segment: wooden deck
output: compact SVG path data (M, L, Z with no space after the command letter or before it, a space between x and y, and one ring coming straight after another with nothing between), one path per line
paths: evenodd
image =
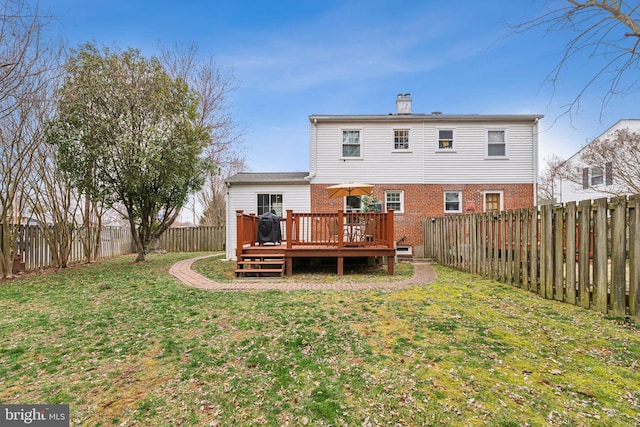
M394 274L395 248L394 240L393 211L364 213L347 213L340 211L333 213L295 213L289 210L285 219L281 219L282 241L278 244L267 243L260 245L257 240L259 216L245 214L240 209L237 213L237 240L236 253L238 265L236 274L255 273L278 273L290 275L293 273L293 259L298 258L335 258L337 262L337 275L344 275L344 258L363 257L385 257L387 261L387 270L390 276Z

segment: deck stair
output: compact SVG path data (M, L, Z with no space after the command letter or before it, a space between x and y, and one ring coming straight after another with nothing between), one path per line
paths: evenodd
M237 269L234 271L237 277L250 275L259 276L265 275L270 276L276 275L283 276L285 267L285 255L281 253L279 254L242 254L241 257L237 262Z

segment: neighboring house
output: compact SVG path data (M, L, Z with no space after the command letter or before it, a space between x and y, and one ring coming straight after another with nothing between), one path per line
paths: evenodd
M361 182L374 185L373 196L380 201L383 210L393 209L395 213L395 237L399 253L423 255L422 221L429 218L452 214L531 207L535 205L538 163L538 122L543 115L452 115L436 112L429 114L413 114L410 94L397 96L395 114L368 115L310 115L310 174L297 175L294 182L301 185L294 193L286 194L282 191L292 189L281 182L269 182L270 178L292 174L238 174L228 179L227 255L232 258L235 248L235 209L259 213L259 194L269 194L282 204L281 211L334 212L340 209L357 211L362 206L358 197L329 198L325 188L330 185L348 182ZM303 203L305 191L309 198Z
M616 172L610 163L598 165L588 165L582 160L582 156L589 145L589 143L565 161L563 168L573 174L575 178L558 178L554 180L554 198L557 203L564 203L572 201L591 200L612 197L613 193L619 192L616 188ZM593 141L614 137L616 131L627 129L633 132L640 132L640 119L621 119Z

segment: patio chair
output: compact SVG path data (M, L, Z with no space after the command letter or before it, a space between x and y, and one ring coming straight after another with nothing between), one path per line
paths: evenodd
M365 225L363 234L364 238L364 240L368 242L372 242L375 240L376 220L374 219L370 219Z
M339 226L337 218L332 218L327 221L327 222L329 238L329 242L337 242L339 238L339 234L343 231L342 230Z

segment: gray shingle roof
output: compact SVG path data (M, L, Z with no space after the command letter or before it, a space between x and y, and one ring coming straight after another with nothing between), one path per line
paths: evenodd
M272 172L260 173L240 172L226 179L224 183L231 184L270 184L274 183L285 184L309 184L308 180L304 179L309 175L309 172Z

